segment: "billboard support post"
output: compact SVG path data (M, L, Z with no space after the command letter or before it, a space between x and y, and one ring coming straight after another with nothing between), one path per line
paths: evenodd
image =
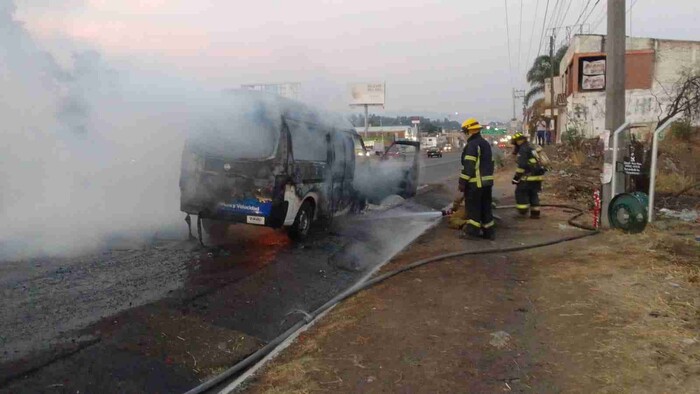
M364 137L367 138L368 136L369 123L368 116L368 109L369 105L368 104L364 104L364 108L365 124Z

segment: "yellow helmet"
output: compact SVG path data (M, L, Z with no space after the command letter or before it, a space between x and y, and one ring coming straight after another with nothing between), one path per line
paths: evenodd
M472 130L479 130L483 128L475 118L469 118L463 122L461 127L464 132L466 132Z
M511 143L514 144L517 142L515 141L522 139L526 139L526 138L523 133L518 132L514 134L511 140Z

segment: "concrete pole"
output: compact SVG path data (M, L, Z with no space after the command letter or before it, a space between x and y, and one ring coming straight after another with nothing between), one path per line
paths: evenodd
M605 162L608 166L612 166L612 171L616 171L616 163L612 163L613 131L620 127L625 121L625 70L626 34L625 0L608 0L607 5L606 67L606 130L610 131L608 143L608 149L605 153ZM624 182L619 182L615 184L617 190L612 190L612 183L603 184L602 203L602 223L604 227L610 227L607 214L610 201L617 194L625 191ZM628 147L628 138L621 132L620 144L622 151ZM619 151L617 157L620 157Z
M552 126L551 135L556 141L558 133L556 132L557 128L557 123L555 120L554 110L555 110L554 80L554 72L555 62L554 55L555 31L553 30L550 39L550 103L550 112L552 120Z

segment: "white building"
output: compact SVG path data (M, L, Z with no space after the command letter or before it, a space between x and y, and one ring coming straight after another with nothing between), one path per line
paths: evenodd
M301 84L296 82L289 83L269 84L247 84L241 85L241 89L246 90L261 91L276 94L280 96L296 100L299 100L301 95Z
M679 81L682 72L689 70L700 71L700 42L631 37L627 37L626 46L626 120L634 124L642 125L648 130L653 130L657 125L659 117L665 113L666 106L672 98L673 87ZM560 135L570 128L578 128L588 137L598 136L605 131L605 64L606 60L605 35L577 35L571 40L569 48L560 64L560 78L555 78L556 101L559 106L558 111L557 131ZM544 99L549 103L549 89Z
M381 140L385 142L392 142L395 140L417 140L414 127L408 126L371 126L366 133L364 127L355 127L355 129L362 137L364 141Z

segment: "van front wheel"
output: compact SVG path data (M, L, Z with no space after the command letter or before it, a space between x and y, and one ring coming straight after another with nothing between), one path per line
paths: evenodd
M312 202L308 201L304 201L297 214L295 220L293 224L288 230L288 234L291 239L299 241L304 240L307 236L309 232L313 218L314 212L314 208Z

